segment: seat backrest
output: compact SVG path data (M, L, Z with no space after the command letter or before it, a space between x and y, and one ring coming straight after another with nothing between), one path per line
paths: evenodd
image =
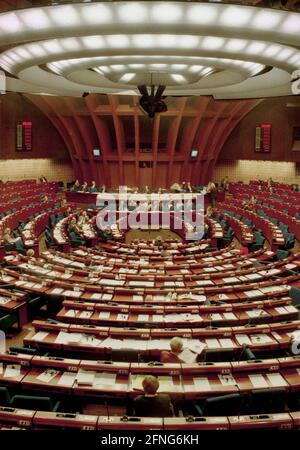
M286 396L286 392L284 388L275 388L271 389L265 389L255 390L251 392L250 399L250 413L273 413L277 412L284 411L285 402Z
M5 406L9 405L10 401L10 397L8 389L5 387L0 387L0 404L1 406Z
M291 287L289 292L289 296L291 297L293 305L295 306L299 306L300 304L300 289L296 287Z
M19 395L15 395L12 400L12 406L17 408L35 410L48 411L52 411L52 403L50 397L34 396Z
M239 415L241 408L241 394L229 394L224 396L213 397L206 399L203 406L203 414L206 416L216 415L220 416Z

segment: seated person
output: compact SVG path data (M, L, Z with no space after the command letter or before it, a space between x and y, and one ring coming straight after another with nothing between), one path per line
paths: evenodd
M213 212L213 208L210 206L208 206L206 212L206 216L208 217L212 217Z
M190 181L189 183L188 181L187 186L187 192L192 193L193 192L193 188Z
M46 177L42 175L39 180L40 180L41 183L47 183L47 181Z
M88 215L86 211L83 211L81 215L80 215L78 219L77 224L79 228L83 228L81 227L86 224L89 220L89 219Z
M207 186L206 192L209 193L210 193L211 200L211 204L213 208L215 207L217 198L217 188L215 184L211 181L210 181Z
M98 187L97 189L96 182L94 181L92 181L92 183L90 187L88 189L89 192L98 192Z
M155 240L153 242L154 245L158 246L162 246L163 244L163 240L161 236L157 236Z
M250 199L250 205L253 206L256 204L257 200L256 196L252 195Z
M79 191L81 187L78 179L77 179L74 184L71 188L70 190L76 192L78 192Z
M186 181L182 181L181 186L181 192L187 192L187 185Z
M134 401L134 410L136 416L145 417L167 417L174 416L174 410L169 395L163 394L156 394L159 387L159 381L155 376L149 375L144 378L142 383L144 391L144 394L137 397Z
M73 217L70 222L70 223L68 227L68 233L73 232L78 235L81 236L81 231L77 224L77 221L75 217Z
M82 192L88 192L88 185L86 181L85 181L82 186L81 191Z
M180 363L185 362L179 358L180 353L182 353L183 349L183 344L182 340L178 337L175 337L171 339L170 343L170 347L171 351L162 351L160 357L160 361L164 363Z
M228 191L229 181L227 176L224 176L226 177L222 179L221 182L221 189L224 191Z
M3 236L3 240L5 245L15 245L18 241L18 243L22 243L22 238L20 237L16 237L18 238L13 237L12 234L11 229L7 227L8 228L5 228Z
M181 185L179 183L175 183L173 184L172 184L170 188L171 192L181 192Z

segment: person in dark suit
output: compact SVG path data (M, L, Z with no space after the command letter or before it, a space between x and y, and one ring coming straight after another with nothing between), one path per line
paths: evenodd
M88 191L92 193L94 192L98 192L98 187L96 186L96 182L94 181L92 181L92 183L90 187L89 186Z
M159 387L159 382L156 376L149 375L145 377L142 384L144 390L144 394L137 397L134 401L134 411L136 416L145 417L167 417L174 416L174 410L169 395L163 394L156 394Z

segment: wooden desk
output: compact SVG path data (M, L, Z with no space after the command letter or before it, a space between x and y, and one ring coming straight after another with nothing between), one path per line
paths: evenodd
M89 415L66 413L47 412L41 411L37 411L34 415L33 421L33 425L34 429L40 430L55 429L67 429L90 430L96 430L97 428L98 416L93 415Z
M233 416L228 418L230 425L230 429L234 430L257 429L264 428L287 429L293 429L293 421L291 415L287 413L279 413L277 414L265 414L249 416Z
M228 430L230 427L229 422L227 417L190 417L186 418L182 417L173 417L171 418L164 418L164 429L169 430Z

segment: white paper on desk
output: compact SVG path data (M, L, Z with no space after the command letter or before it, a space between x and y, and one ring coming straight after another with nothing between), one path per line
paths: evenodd
M164 281L164 286L167 287L175 286L175 282L173 281Z
M285 380L280 373L270 373L272 374L267 374L267 379L268 377L270 384L271 382L272 387L281 387L288 386L288 384Z
M248 281L248 279L244 276L239 276L239 280L242 281Z
M206 344L202 343L201 342L197 340L193 340L187 339L184 343L184 347L188 348L188 349L197 354L199 354L203 351L206 346Z
M81 369L80 369L76 375L76 380L78 385L93 385L94 383L96 372L88 371Z
M139 314L138 317L138 321L142 321L147 322L149 319L149 315L147 314Z
M48 369L36 377L36 379L42 382L48 383L49 382L54 378L55 378L59 371L53 370Z
M19 365L7 365L4 372L3 377L6 378L12 378L20 376L21 372L21 366Z
M23 287L30 288L32 288L33 287L35 283L31 282L25 282L23 285Z
M225 319L230 320L235 320L237 319L234 313L228 312L230 313L223 313Z
M218 339L210 338L206 338L208 339L205 339L206 344L209 349L219 348L221 347L219 342Z
M276 332L273 332L271 333L272 335L275 339L280 341L281 340L281 336ZM300 339L300 334L299 337Z
M0 298L0 304L4 305L5 304L9 303L10 301L10 299L4 298Z
M69 342L69 333L63 332L65 331L60 331L57 336L55 340L55 343L65 344L65 343Z
M256 279L261 278L261 276L257 274L247 274L249 275L245 275L248 279L252 280Z
M180 296L183 298L189 298L195 300L197 300L199 302L204 303L206 300L207 299L205 295L189 294L184 295Z
M77 374L72 372L64 372L60 378L58 382L58 385L62 385L70 387L72 387L76 379Z
M78 310L71 309L69 310L65 313L66 318L67 317L76 317L76 312L77 314Z
M111 385L115 385L116 381L116 373L110 372L98 372L100 373L96 373L94 381L94 386L100 385L104 385L108 386Z
M80 343L84 336L82 333L66 333L67 343Z
M262 296L262 293L258 290L253 290L249 291L244 291L244 295L245 295L249 298L253 298L255 297Z
M102 294L98 293L94 293L91 295L91 299L100 300L102 296Z
M250 311L246 311L246 314L251 318L255 318L260 317L265 315L265 312L262 310L248 310Z
M222 348L234 348L235 346L233 342L230 338L223 338L219 339L220 344Z
M156 295L152 298L156 301L162 301L166 300L166 296L160 295Z
M239 344L241 345L245 344L247 345L251 345L251 341L248 336L248 335L241 334L241 335L236 334L235 337Z
M84 318L88 319L93 315L93 311L83 311L81 312L79 317L82 318Z
M236 277L225 277L227 278L223 278L223 280L226 284L229 283L239 282L240 280Z
M230 386L235 385L237 384L235 379L234 378L231 374L223 375L224 374L219 374L218 377L220 381L223 386Z
M194 386L202 391L210 391L211 389L211 387L209 381L207 377L195 377L194 379L193 377L194 385Z
M165 320L164 316L159 314L153 314L152 319L153 322L164 322Z
M117 316L117 319L115 320L122 321L127 321L129 316L128 314L119 313Z
M229 299L229 296L225 294L219 294L218 296L219 300L225 300Z
M196 280L196 284L200 286L204 286L213 285L215 284L210 280Z
M188 320L189 319L185 318L184 317L182 314L178 314L175 313L171 314L166 314L165 317L165 322L178 322L186 320Z
M133 295L133 300L136 301L143 301L143 296L141 295Z
M174 390L174 385L173 380L171 376L158 376L159 384L158 392L166 392Z
M249 378L254 388L268 388L269 386L267 382L262 375L258 374L254 374L252 375L248 375Z
M211 315L211 319L212 321L223 320L223 318L221 314L217 313L212 313Z
M109 337L105 339L104 339L100 345L101 348L107 348L116 349L120 349L120 346L122 346L122 340L118 339L114 339Z
M0 375L4 374L3 373L3 363L0 363Z
M205 268L204 266L203 271L208 273L215 272L216 272L216 269L213 267L207 267Z
M294 313L298 312L297 308L292 305L289 305L285 306L286 311L292 313Z
M268 335L264 334L254 334L250 336L251 340L253 344L258 343L268 343L272 342L272 340Z
M178 356L181 361L188 364L195 363L197 358L197 353L192 352L189 348L185 348Z
M286 314L287 312L285 308L283 307L275 307L275 310L280 314Z
M77 298L81 296L82 294L82 292L80 291L74 291L68 290L64 292L64 296L73 297Z
M112 294L108 294L106 293L102 295L102 300L104 300L108 301L112 299L113 295Z
M110 316L110 312L108 311L101 311L99 314L99 319L108 319Z
M203 318L198 314L184 313L186 314L182 314L183 320L186 321L195 322L199 322L203 321Z
M125 281L121 280L111 279L104 279L104 278L100 280L99 284L102 285L117 286L121 286L125 284Z
M170 348L170 344L169 346L170 340L168 339L152 339L148 341L147 342L147 349L150 350L157 350L155 349L162 350L169 350Z
M100 340L94 336L89 334L85 335L83 335L80 341L81 346L82 345L86 345L94 347L99 345L101 342L101 340Z
M3 281L8 282L13 281L14 279L13 277L9 276L3 276L2 279ZM23 283L23 281L20 282ZM17 283L18 282L14 283L17 284Z
M64 291L64 289L60 288L55 288L49 293L55 295L59 295L63 293Z
M180 287L184 287L185 286L184 282L180 281L176 281L175 284L175 286Z
M36 333L32 338L34 340L38 341L42 341L47 337L49 333L48 332L40 331Z
M66 279L68 279L72 277L72 274L65 273L61 273L61 278Z

